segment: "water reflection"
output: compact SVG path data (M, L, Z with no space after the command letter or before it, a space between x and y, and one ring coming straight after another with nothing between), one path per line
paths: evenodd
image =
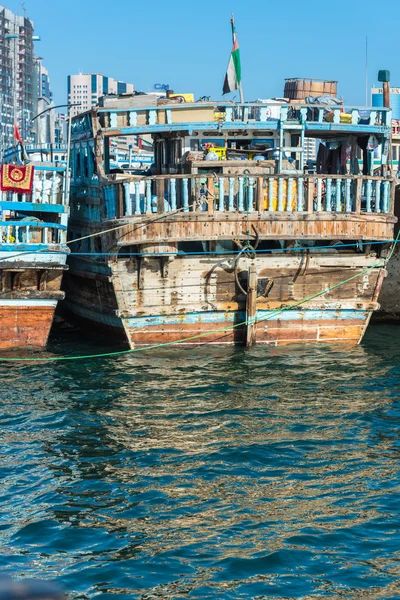
M130 355L108 360L0 368L0 386L4 409L1 417L2 495L0 567L10 572L58 579L79 598L217 598L395 597L399 592L399 541L397 500L399 473L399 331L380 326L372 329L363 346L330 348L317 346L269 349L175 349L158 353ZM76 353L78 345L71 343L63 350Z

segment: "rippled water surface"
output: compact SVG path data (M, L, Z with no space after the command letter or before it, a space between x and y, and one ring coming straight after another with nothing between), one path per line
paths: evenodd
M108 359L28 365L0 363L0 453L1 461L0 570L13 576L57 579L74 598L108 600L174 598L400 598L399 458L400 454L400 327L373 325L361 347L302 346L252 349L201 348L148 352ZM53 340L53 351L77 354L100 350L67 332Z

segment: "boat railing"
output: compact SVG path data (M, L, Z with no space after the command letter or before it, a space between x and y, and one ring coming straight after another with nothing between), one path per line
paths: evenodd
M4 191L0 191L0 202L5 203L23 203L49 205L63 205L68 197L65 193L66 177L65 178L66 167L42 166L35 166L32 190L32 194L21 194L16 192ZM2 208L9 208L7 205Z
M124 180L102 185L104 216L108 219L136 216L155 213L164 214L179 212L238 213L255 212L267 214L280 212L291 213L340 213L393 214L395 182L391 179L373 176L333 175L269 175L262 176L237 175L163 175L128 181Z
M129 129L158 129L170 126L174 129L187 128L192 123L198 126L209 124L211 128L233 123L243 127L253 124L258 128L264 125L275 129L281 124L302 126L312 129L312 123L319 127L333 125L335 129L354 127L361 129L366 126L391 128L392 110L382 107L356 107L352 105L293 104L261 103L249 103L243 104L199 102L200 103L169 104L150 107L118 108L105 108L97 109L102 129L106 134L129 133ZM91 125L88 113L75 118L73 122L73 135L90 130Z
M17 246L26 245L61 245L66 243L67 237L67 227L63 225L52 223L25 220L21 221L5 220L7 221L0 221L0 252L2 246L8 246L13 245Z
M48 142L36 142L38 143L25 144L24 149L28 155L34 153L45 152L52 153L50 152L67 153L67 147L66 143L54 143L52 144ZM5 149L3 154L4 162L8 163L17 160L21 157L21 149L14 146Z

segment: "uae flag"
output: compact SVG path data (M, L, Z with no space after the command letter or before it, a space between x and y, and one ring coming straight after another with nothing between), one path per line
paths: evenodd
M233 46L223 87L223 94L225 94L236 90L240 88L241 80L241 66L239 45L238 44L234 22L232 21L232 26Z

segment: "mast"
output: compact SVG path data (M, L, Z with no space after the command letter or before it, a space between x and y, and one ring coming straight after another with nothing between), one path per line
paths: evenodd
M369 104L369 100L368 81L368 38L366 35L366 42L365 51L366 49L365 57L366 77L366 87L365 96L366 100L365 102L365 106L368 106Z

